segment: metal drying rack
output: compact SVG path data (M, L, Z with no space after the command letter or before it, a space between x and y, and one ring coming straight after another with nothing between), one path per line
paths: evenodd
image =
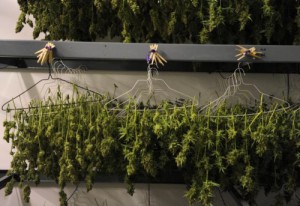
M144 71L145 66L146 54L149 48L149 43L125 43L103 42L81 42L59 41L53 41L56 47L53 54L56 58L64 60L65 63L71 67L80 65L84 65L90 69L106 69L137 70ZM196 44L159 44L159 51L168 61L166 68L183 63L186 67L180 71L185 71L191 63L207 62L214 63L236 63L238 59L234 56L237 54L236 45ZM32 41L0 40L0 68L8 67L21 68L44 68L36 63L37 58L34 53L45 45L47 41ZM264 53L264 57L254 59L250 57L244 58L240 61L258 63L300 63L300 46L292 45L245 45L245 47L255 47L256 51Z
M149 48L149 43L123 43L101 42L80 42L58 41L53 41L56 47L54 53L55 57L62 60L71 67L76 67L79 65L85 65L88 69L130 70L145 71L145 63L147 52ZM195 63L229 63L236 64L237 60L236 56L237 52L237 45L196 44L159 44L159 53L169 61L166 67L181 66L181 71L185 72ZM41 66L36 62L37 58L34 53L45 45L47 41L22 41L0 40L0 68L5 68L9 70L10 68L35 69L43 69L48 70L47 66ZM240 61L241 62L264 64L264 63L275 64L281 63L291 65L296 65L293 71L299 74L300 52L300 46L292 45L244 45L246 48L255 47L256 51L264 53L262 58L254 58L247 56ZM179 174L165 174L160 182L171 183L182 183L183 179ZM0 180L0 189L4 187L5 183L13 176L5 176L6 170L0 170L1 177ZM118 177L113 176L107 177L99 176L96 181L100 181L117 182L122 180ZM236 190L232 190L231 195L235 198L238 205L242 205L241 201L242 199ZM271 67L267 67L267 72L277 72L270 69ZM145 182L142 176L139 182ZM207 70L200 70L200 72L207 72ZM292 71L283 71L288 74Z

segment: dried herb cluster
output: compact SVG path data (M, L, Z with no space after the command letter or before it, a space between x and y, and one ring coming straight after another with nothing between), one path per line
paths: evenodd
M161 0L156 1L140 0L124 0L120 1L114 0L110 1L104 0L40 0L36 1L30 0L18 0L21 12L17 23L16 32L20 32L25 24L27 24L34 28L33 37L37 38L41 32L46 34L46 39L57 40L63 39L74 40L91 41L108 36L115 37L121 37L121 41L128 42L165 42L169 43L190 41L196 43L229 43L252 44L299 44L300 40L300 2L296 0L282 1L260 0L209 0L205 1L201 0L185 0L181 1ZM35 19L34 23L31 15Z
M105 104L105 97L88 94L81 94L75 89L75 98L58 92L56 98L52 98L42 101L32 101L29 106L30 110L14 112L12 120L8 118L4 123L5 128L4 139L12 144L12 152L11 172L20 175L20 184L24 189L24 200L29 201L30 188L27 181L34 181L38 184L42 175L55 180L61 188L60 197L61 205L67 205L67 196L63 190L66 183L77 184L81 181L85 181L87 191L92 189L95 177L99 174L116 174L124 177L131 195L134 191L134 183L137 177L142 175L154 179L167 170L172 171L180 171L183 175L188 188L185 195L191 204L198 201L203 205L213 205L213 190L218 187L229 191L234 185L249 202L253 201L259 189L263 187L266 192L275 191L283 191L282 195L288 200L294 192L299 184L300 148L300 111L294 109L280 110L275 106L266 113L262 104L255 108L255 115L243 115L237 116L233 114L247 114L247 109L239 105L229 108L222 105L213 114L209 110L204 114L199 115L196 107L192 106L179 108L175 106L172 110L170 103L164 103L154 110L147 108L139 109L138 105L132 102L125 106L125 115L121 118L117 116L118 111L112 111ZM14 183L14 179L6 186L6 194L10 194Z

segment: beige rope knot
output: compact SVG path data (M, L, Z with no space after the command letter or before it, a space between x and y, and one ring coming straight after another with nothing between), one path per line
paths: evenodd
M253 59L258 58L262 58L263 55L265 55L261 52L257 52L255 47L252 47L248 49L242 46L238 45L236 46L240 48L235 49L238 51L238 54L234 57L238 57L238 61L246 57L252 57Z
M157 63L160 63L162 65L167 62L158 52L157 49L158 51L158 44L151 44L150 46L150 50L148 54L147 59L148 64L155 64L157 67Z
M50 63L50 65L53 61L53 50L55 47L55 45L53 43L49 42L45 45L45 47L40 50L34 53L37 54L37 59L38 57L37 63L41 64L42 65L46 63Z

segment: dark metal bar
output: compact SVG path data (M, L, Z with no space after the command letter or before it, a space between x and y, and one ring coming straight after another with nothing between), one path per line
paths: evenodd
M6 186L7 182L9 182L12 178L12 176L3 176L5 177L1 177L0 180L0 191L2 189Z
M55 56L60 59L79 60L109 60L138 61L145 60L149 49L149 43L125 43L91 42L81 42L53 41L56 47ZM224 45L206 44L202 45L198 44L159 44L159 52L169 61L200 62L237 62L235 55L237 54L236 45ZM296 63L300 62L300 46L288 45L246 45L247 48L254 46L256 50L264 53L266 55L261 59L244 58L243 61L252 62L267 62ZM35 52L43 47L48 42L44 41L10 41L0 40L0 58L36 59Z
M15 174L10 174L12 175L5 175L0 178L0 190L4 188L9 181L11 181L11 179L13 179L17 182L21 180L20 179L19 176ZM3 171L2 169L0 173L4 172Z

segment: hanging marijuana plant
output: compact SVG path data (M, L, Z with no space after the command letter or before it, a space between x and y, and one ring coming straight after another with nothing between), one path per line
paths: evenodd
M11 154L13 158L10 172L19 176L19 184L23 188L25 201L29 201L30 189L28 182L40 183L41 176L45 176L56 181L62 190L59 192L61 205L67 205L69 201L63 187L68 183L77 184L84 180L88 192L92 189L95 177L100 174L114 174L124 178L128 185L128 192L133 195L136 178L142 176L156 179L167 172L178 171L183 175L188 189L185 195L191 204L198 202L205 206L212 205L214 200L214 189L218 187L224 190L231 190L234 186L249 203L255 201L256 194L262 187L267 192L281 191L288 202L299 184L300 160L300 109L285 109L276 105L268 108L268 112L262 103L256 107L246 108L240 105L229 107L224 104L213 110L209 108L202 115L194 105L182 105L181 107L165 102L153 109L144 107L131 101L122 108L122 118L119 114L119 110L113 110L106 104L107 98L94 94L81 94L75 87L72 95L64 95L58 90L57 96L51 97L44 100L32 100L27 110L7 111L7 119L3 124L5 128L4 139L12 144ZM12 179L6 186L6 195L10 194L16 180Z
M270 44L299 44L299 22L300 14L299 12L300 2L295 0L285 1L255 0L251 1L243 0L229 0L225 1L217 0L190 0L176 1L162 0L158 1L136 0L111 1L101 0L50 0L28 1L18 1L21 11L16 28L16 32L20 32L26 23L34 28L33 37L37 38L41 33L45 33L45 38L49 40L72 40L91 41L108 36L112 37L120 37L123 42L159 42L174 43L172 42L215 43Z

